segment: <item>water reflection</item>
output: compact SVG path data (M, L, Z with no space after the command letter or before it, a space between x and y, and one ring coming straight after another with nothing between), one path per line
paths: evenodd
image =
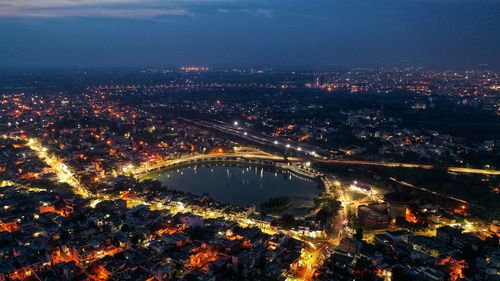
M286 212L298 215L306 213L313 205L313 199L321 191L318 187L318 183L310 179L304 178L288 172L253 166L244 166L240 167L236 166L195 166L166 171L161 171L150 174L150 178L158 179L166 186L170 188L184 191L199 195L209 193L211 197L218 201L230 203L245 207L258 204L266 201L273 197L282 196L288 196L293 199L293 203Z

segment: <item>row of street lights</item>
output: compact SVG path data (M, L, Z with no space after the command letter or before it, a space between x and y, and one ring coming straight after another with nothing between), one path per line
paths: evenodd
M310 151L312 152L305 152L315 157L319 156L318 155L315 151ZM233 123L236 128L239 129L239 123L238 121L234 121ZM288 142L285 146L287 149L292 148L290 144ZM275 145L279 145L280 143L279 144L278 140L274 140L273 144ZM297 147L296 150L300 152L302 151L302 149L301 147ZM246 136L249 134L246 132L245 132L242 134Z

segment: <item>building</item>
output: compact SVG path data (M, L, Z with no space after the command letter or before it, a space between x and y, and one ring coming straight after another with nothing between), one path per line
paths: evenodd
M362 222L367 226L371 228L383 228L388 224L389 218L386 204L370 204L368 205L360 205L358 208L358 219Z
M384 200L388 203L389 207L389 216L392 218L396 218L400 217L404 218L406 215L406 211L408 207L410 199L409 196L404 193L400 192L390 192L392 193L388 193L384 196Z

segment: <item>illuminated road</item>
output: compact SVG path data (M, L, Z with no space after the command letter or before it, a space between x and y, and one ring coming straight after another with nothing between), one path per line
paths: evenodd
M314 160L314 162L326 164L356 165L378 166L385 167L410 168L430 170L436 168L432 165L418 164L406 163L375 161L353 160L343 160L329 159L327 160L321 159L317 160ZM477 174L492 175L500 175L500 170L492 170L480 169L457 167L447 167L448 172L459 173Z
M500 175L500 171L498 170L477 169L472 168L452 167L451 167L447 169L449 172L462 173L480 174L489 175Z
M211 120L195 120L179 117L178 119L184 122L191 124L210 130L214 130L227 135L235 137L241 140L245 140L252 143L271 148L285 151L288 155L292 152L296 155L302 155L305 157L319 158L331 156L331 152L325 149L315 146L307 144L268 136L262 133L251 130L247 128L243 128L237 125L230 125L219 121Z
M129 172L136 176L156 170L188 164L192 164L216 161L240 161L243 163L253 161L259 162L259 161L286 162L283 157L265 153L260 151L256 151L254 152L218 153L208 154L198 154L186 156L175 159L168 160L151 163L145 163L138 167L125 168L125 172ZM298 162L303 161L303 159L295 157L286 159L290 162Z
M295 277L286 280L302 280L307 281L312 280L315 272L323 262L325 256L324 253L325 253L327 244L322 244L318 247L313 244L305 247L298 262L297 268L294 273Z
M433 191L423 187L418 187L414 185L407 182L403 181L390 177L389 180L404 186L415 189L425 192L430 193L437 196L452 200L462 204L469 204L467 201L451 196Z
M283 150L287 153L292 152L296 155L301 155L305 158L301 161L309 161L326 164L357 165L362 165L386 167L393 167L430 170L435 168L434 165L376 161L370 161L350 159L333 159L335 156L328 150L312 145L274 137L242 127L236 124L228 124L220 121L212 120L203 120L197 119L195 120L179 117L179 120L210 130L214 130L252 143L270 148ZM479 169L462 167L449 167L447 172L471 174L496 175L500 175L500 170Z
M331 159L325 160L321 159L323 160L315 160L315 162L327 164L331 164L354 165L368 165L373 166L392 167L413 168L429 170L435 168L431 165L413 164L407 163L385 162L366 161L362 160L343 160Z
M85 188L73 174L70 168L65 164L60 161L57 157L53 155L49 155L46 148L42 146L41 142L38 140L33 138L29 138L27 142L27 146L36 153L37 156L51 168L58 178L60 182L66 183L73 188L73 192L85 198L91 197L91 193Z

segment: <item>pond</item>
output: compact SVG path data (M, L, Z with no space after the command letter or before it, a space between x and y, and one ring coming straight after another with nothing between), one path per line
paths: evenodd
M304 215L308 213L313 206L313 199L322 191L321 186L317 181L299 176L290 172L254 166L226 166L216 165L208 166L190 166L173 170L159 171L149 174L147 178L155 179L161 181L163 185L169 188L199 195L206 195L218 201L245 207L255 205L258 210L259 204L272 198L280 196L288 196L294 201L284 212L296 215Z

